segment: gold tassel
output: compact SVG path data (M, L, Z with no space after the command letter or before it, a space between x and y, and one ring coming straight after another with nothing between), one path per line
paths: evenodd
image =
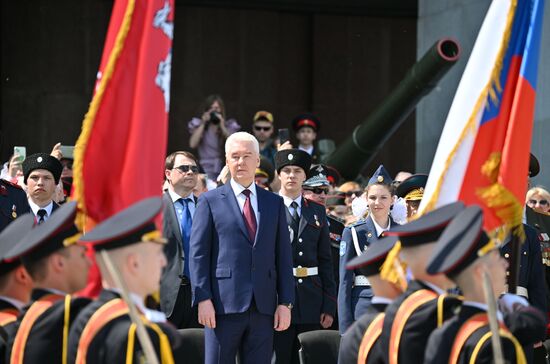
M405 273L406 265L399 260L399 255L401 248L401 244L399 240L394 246L388 253L386 257L385 261L381 267L380 272L381 278L385 280L398 285L405 291L407 284Z

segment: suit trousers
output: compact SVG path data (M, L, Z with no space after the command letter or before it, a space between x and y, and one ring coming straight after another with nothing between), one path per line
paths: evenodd
M300 364L298 352L300 348L298 337L300 333L321 329L320 323L317 324L291 324L287 330L280 332L275 332L274 339L274 355L272 359L272 364Z
M254 302L253 302L247 311L243 313L216 315L216 329L205 328L205 364L234 364L237 354L239 354L239 364L270 364L273 347L273 316L259 313Z
M202 328L203 326L198 323L198 306L192 306L192 299L191 286L187 278L187 282L183 282L180 286L172 314L166 319L179 329L194 328Z

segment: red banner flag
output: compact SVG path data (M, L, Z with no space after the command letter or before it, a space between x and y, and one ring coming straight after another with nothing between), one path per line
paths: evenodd
M170 96L171 50L173 34L173 0L138 1L134 0L115 0L93 98L84 120L81 133L76 143L73 188L71 198L78 201L79 213L77 224L84 230L102 221L135 202L147 197L161 195L165 155L167 143L168 115ZM89 285L83 294L92 296L98 292L100 287L99 274L95 266L90 274Z

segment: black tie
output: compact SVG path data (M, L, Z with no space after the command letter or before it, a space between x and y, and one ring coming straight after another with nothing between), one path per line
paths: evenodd
M40 224L44 222L45 221L45 217L47 214L46 210L42 209L40 209L37 211L38 219L38 224Z
M295 222L299 222L298 208L298 204L294 201L289 205L293 208L292 218L293 218Z

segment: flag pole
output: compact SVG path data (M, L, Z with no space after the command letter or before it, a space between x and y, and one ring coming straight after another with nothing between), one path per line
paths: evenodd
M126 303L129 309L129 315L131 320L136 326L136 332L147 361L147 364L160 364L149 336L133 302L130 297L128 289L120 273L111 260L107 251L105 250L101 250L99 255L114 282L120 291L122 297Z
M504 364L504 360L501 342L500 340L499 327L496 311L496 302L493 291L491 282L489 276L487 272L484 267L483 272L483 287L487 305L488 307L488 312L489 324L492 335L491 336L491 340L493 351L494 360L495 364Z

